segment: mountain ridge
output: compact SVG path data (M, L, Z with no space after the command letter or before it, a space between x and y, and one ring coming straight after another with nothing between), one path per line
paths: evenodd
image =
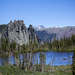
M28 32L27 34L28 38L32 39L34 42L34 39L38 40L36 39L38 36L38 39L44 42L48 42L54 39L55 38L59 40L62 38L66 37L66 38L70 37L74 34L75 36L75 26L71 26L59 27L50 27L48 28L44 27L40 29L37 30L34 26L33 28L31 24L30 27L31 25L29 32L28 30L26 26L25 25L23 20L19 21L19 23L20 21L19 26L21 24L25 27L27 32ZM10 20L10 23L7 24L5 25L6 24L0 25L0 39L2 35L2 34L7 27L8 24L10 25L11 22ZM13 22L16 23L17 26L18 22L18 21L17 21ZM20 34L19 38L20 37L21 40L23 37L22 38ZM32 37L30 36L34 35L34 37ZM11 25L14 26L14 25L15 24ZM23 30L19 31L22 32L22 31ZM12 28L11 26L11 28L10 31ZM15 30L17 30L16 28ZM14 29L14 28L13 27L13 29ZM24 30L25 32L25 29ZM23 33L22 34L23 36ZM18 35L17 34L17 36L18 36ZM25 37L26 37L26 36L25 35Z
M41 40L47 42L45 41L53 40L55 38L59 40L62 38L66 37L66 38L70 37L74 34L75 36L75 26L67 26L65 27L56 27L58 28L55 27L51 28L47 28L40 30L36 31L36 33L39 37Z

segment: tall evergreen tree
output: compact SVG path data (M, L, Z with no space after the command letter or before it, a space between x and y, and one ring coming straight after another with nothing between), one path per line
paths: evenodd
M72 71L73 75L75 75L75 52L74 50L73 56L72 67Z

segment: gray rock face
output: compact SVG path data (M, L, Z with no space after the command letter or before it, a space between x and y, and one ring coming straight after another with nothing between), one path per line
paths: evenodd
M8 38L10 42L16 41L15 42L20 45L27 44L29 43L29 36L28 31L25 25L23 20L19 20L17 21L15 20L14 22L10 21L11 22L7 25L7 29L5 31L2 35L3 38Z
M60 27L56 28L47 28L40 30L39 30L35 32L34 28L33 28L31 24L28 29L27 27L26 29L26 27L23 20L19 20L17 21L15 20L14 22L10 21L11 22L6 25L0 25L0 38L8 38L10 42L16 41L15 42L20 45L27 44L29 44L31 42L35 43L33 42L38 42L38 37L39 39L40 40L44 42L47 42L52 41L56 36L56 39L60 40L62 38L66 37L70 37L74 34L75 36L75 26L65 27L58 28Z
M6 24L2 24L1 26L0 24L0 33L2 34L7 27L7 25Z
M31 24L28 29L29 35L29 41L33 43L33 42L37 42L37 40L38 42L37 37L34 29Z
M6 39L6 37L9 41L10 42L15 42L20 45L27 44L31 43L29 42L35 43L33 42L38 42L36 34L34 29L31 24L28 29L27 27L26 29L26 27L23 20L19 20L17 21L15 20L14 22L10 21L6 26L0 26L1 29L0 34L0 38L2 38Z
M2 35L0 32L0 39Z

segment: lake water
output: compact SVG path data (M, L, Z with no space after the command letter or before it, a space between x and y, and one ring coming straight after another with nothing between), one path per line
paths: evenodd
M56 66L64 65L68 65L72 64L72 60L73 52L42 52L45 54L46 58L46 64L48 64L53 66L57 65ZM12 64L16 63L15 62L15 57L13 56L8 57L10 58L2 58L1 56L0 61L0 65L4 65L2 64L7 61L11 63ZM36 62L37 64L37 59L39 64L39 58L40 52L38 52L34 54L33 59L35 57ZM23 57L21 53L20 58L20 60L23 60ZM32 60L34 61L34 59ZM33 63L34 63L35 62L33 62Z

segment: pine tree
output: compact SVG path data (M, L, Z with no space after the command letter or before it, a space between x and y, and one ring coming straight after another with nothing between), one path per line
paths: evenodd
M73 75L75 75L75 52L74 50L73 56L72 67L72 71Z

